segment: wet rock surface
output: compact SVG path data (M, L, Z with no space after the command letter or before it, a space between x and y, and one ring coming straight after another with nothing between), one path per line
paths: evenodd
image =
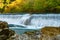
M42 28L41 30L42 34L41 35L40 40L60 40L60 36L57 35L60 35L60 27L47 27L49 26Z
M20 40L60 40L60 27L45 27L43 28L42 29L37 31L25 32L24 34L20 35L20 38L19 36Z
M14 31L10 29L9 30L8 23L7 22L1 21L0 22L0 40L16 40L14 39L18 40L16 38L15 31Z
M8 29L9 27L8 28L8 23L4 21L0 21L0 29L4 30L2 29Z
M20 35L19 39L20 37L20 40L39 40L40 36L40 32L38 31L33 31L29 32L25 32L24 34Z

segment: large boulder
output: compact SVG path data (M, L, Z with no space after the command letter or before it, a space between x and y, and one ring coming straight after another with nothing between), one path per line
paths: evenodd
M13 30L7 29L5 29L1 31L0 34L0 40L6 40L12 37L15 33Z
M10 29L9 30L8 23L4 21L0 21L0 40L18 40L17 35L15 32L16 31L14 31Z

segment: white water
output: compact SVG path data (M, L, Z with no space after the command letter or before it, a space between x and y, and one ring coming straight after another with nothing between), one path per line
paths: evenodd
M39 29L44 27L45 26L55 26L59 27L60 25L60 14L35 14L31 15L29 14L26 14L22 15L0 15L0 21L5 21L9 23L7 24L13 24L16 26L14 27L9 27L11 28L15 29L13 28L18 29ZM24 26L21 28L17 26L16 25ZM23 28L24 27L26 28Z

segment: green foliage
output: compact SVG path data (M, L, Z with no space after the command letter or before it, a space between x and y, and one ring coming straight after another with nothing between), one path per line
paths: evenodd
M11 9L10 12L11 13L17 13L22 12L23 9L21 8L17 8L15 7Z
M57 10L60 10L60 0L22 0L25 2L23 2L19 5L15 7L13 7L10 11L11 13L18 12L60 12L60 11ZM10 3L16 1L14 0L4 0L3 5L4 3L6 7L8 4L12 4ZM3 9L0 9L1 10L3 10L4 11L5 6Z

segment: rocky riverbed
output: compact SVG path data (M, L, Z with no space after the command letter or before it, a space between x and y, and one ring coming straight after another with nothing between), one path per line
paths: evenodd
M25 32L24 34L20 35L19 39L22 40L60 40L60 27L46 27L42 28L42 29L37 31L35 30L36 31Z
M19 35L17 34L16 33L16 32L10 29L9 30L8 23L7 22L1 21L0 22L0 40L60 40L60 27L47 26L46 26L39 30L28 31L24 33Z

